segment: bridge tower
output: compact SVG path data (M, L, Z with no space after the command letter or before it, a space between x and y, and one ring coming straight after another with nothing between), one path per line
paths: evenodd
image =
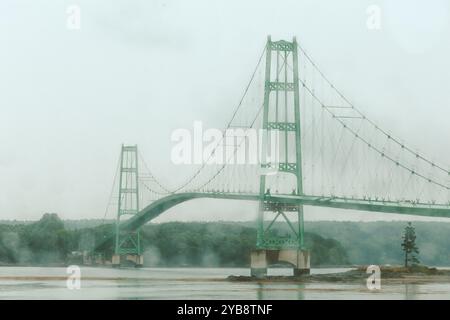
M119 184L118 208L115 229L115 249L112 261L113 266L118 266L126 264L132 264L136 266L143 266L143 257L141 252L140 235L139 229L132 232L121 230L121 218L126 216L131 217L139 212L139 193L138 170L138 152L137 145L132 145L128 146L122 145L121 150L120 163Z
M257 239L256 250L251 253L251 272L252 276L262 277L266 275L269 265L279 262L286 262L294 266L294 275L309 273L310 263L309 251L304 248L304 236L303 205L288 205L273 200L270 179L273 175L288 175L293 178L292 194L303 195L302 178L302 166L301 139L298 64L297 42L295 36L292 42L282 41L272 41L270 35L267 40L266 51L263 127L265 133L263 137L261 166L263 172L260 177L260 202L257 223ZM267 138L272 130L277 130L281 147L277 148L278 156L278 161L274 162L268 161L267 151L269 142ZM280 236L274 228L276 220L281 220L285 225L288 233ZM271 172L272 176L268 176L267 172Z

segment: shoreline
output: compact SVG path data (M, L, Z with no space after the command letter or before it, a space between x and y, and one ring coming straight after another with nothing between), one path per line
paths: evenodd
M367 268L364 266L359 266L356 269L338 273L314 274L299 276L268 276L260 278L249 276L229 276L227 280L234 282L277 283L312 283L316 282L339 283L355 283L360 282L366 284L367 280L371 274L366 272ZM382 267L380 269L380 274L381 282L386 284L400 284L409 283L413 284L434 283L450 283L450 270L444 269L432 268L424 266L419 266L407 268L401 267Z
M351 270L343 272L313 274L298 276L268 276L260 278L249 276L237 276L233 275L221 277L197 277L175 276L168 278L156 278L151 276L147 277L131 276L132 277L122 276L120 274L109 276L99 276L95 275L87 276L83 276L83 280L94 281L168 281L211 282L225 282L265 284L282 283L300 284L313 283L359 284L366 285L368 279L371 274L366 272L366 267L360 266ZM409 268L397 267L385 267L381 266L381 282L386 285L405 284L449 283L450 283L450 269L445 269L431 268L422 266ZM11 274L7 275L0 275L0 281L62 281L67 279L67 275L25 275L23 276Z

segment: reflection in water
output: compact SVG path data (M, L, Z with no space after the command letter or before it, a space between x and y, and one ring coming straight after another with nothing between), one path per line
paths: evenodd
M381 290L372 291L367 288L365 282L309 282L302 284L291 282L272 282L268 281L252 282L227 281L227 276L232 275L238 275L249 276L249 268L162 268L118 269L81 267L81 290L69 290L66 285L66 268L4 267L0 267L0 299L206 299L210 300L217 299L237 300L242 299L287 299L298 300L309 299L450 299L450 282L433 282L421 284L395 284L383 283ZM312 274L342 272L347 270L331 269L311 269ZM280 273L281 269L273 272Z
M407 300L415 300L418 293L419 288L418 287L416 284L404 284L404 299Z
M290 300L304 300L305 298L304 294L305 284L279 284L277 285L265 283L258 283L256 290L257 296L257 300L285 299Z
M257 289L257 300L264 300L263 293L263 284L259 283L258 282Z
M304 293L304 285L297 285L298 290L297 293L297 299L299 300L303 300L305 299L304 295L303 291Z

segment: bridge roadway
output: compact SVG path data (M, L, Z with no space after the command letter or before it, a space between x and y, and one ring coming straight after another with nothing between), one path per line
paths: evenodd
M308 206L313 206L344 209L357 210L372 212L390 213L399 214L450 218L450 204L438 204L416 203L405 201L390 201L329 197L305 195L271 194L265 196L265 200L275 202L286 204L302 204ZM153 202L131 218L122 222L121 230L132 231L154 219L167 210L179 204L190 200L202 198L255 201L261 200L259 194L241 193L228 193L212 192L208 193L194 192L188 192L184 193L178 193L169 195Z

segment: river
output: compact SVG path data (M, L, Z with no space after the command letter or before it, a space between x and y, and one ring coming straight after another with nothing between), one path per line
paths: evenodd
M80 289L68 289L66 268L38 267L0 267L0 299L450 299L450 283L408 284L383 285L383 279L380 291L370 291L363 282L350 284L329 282L318 282L301 284L289 283L274 283L236 282L226 281L226 277L230 275L249 275L249 269L239 268L157 268L123 269L81 267ZM351 269L323 268L325 269L312 269L310 273L330 273L347 271ZM272 269L269 274L276 275L287 275L292 270L278 269Z

